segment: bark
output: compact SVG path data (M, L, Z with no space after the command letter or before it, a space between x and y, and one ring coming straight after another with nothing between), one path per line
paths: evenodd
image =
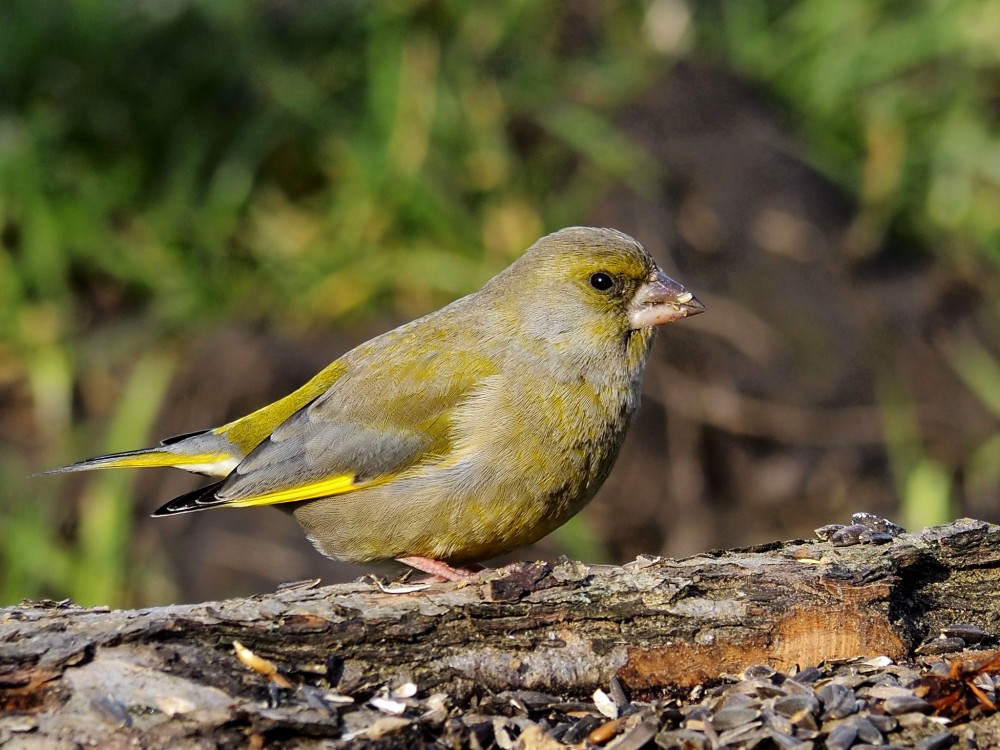
M572 562L519 564L462 581L391 594L366 581L323 588L301 589L220 602L119 611L43 601L0 609L0 745L15 747L290 747L347 746L358 746L431 745L449 734L458 715L485 710L493 695L535 691L573 701L620 683L631 697L652 700L762 664L781 669L861 656L909 660L920 643L955 622L977 626L995 636L1000 618L1000 526L966 519L887 542L838 547L814 539L707 553L681 560L641 558L620 568ZM254 653L237 657L234 640Z

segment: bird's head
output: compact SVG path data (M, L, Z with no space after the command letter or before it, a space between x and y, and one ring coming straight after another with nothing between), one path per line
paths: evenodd
M665 275L642 245L627 235L611 229L572 226L541 238L516 262L497 278L505 292L515 292L522 320L529 331L544 338L564 340L574 337L623 340L637 333L642 340L649 340L655 327L705 311L704 306L680 284Z

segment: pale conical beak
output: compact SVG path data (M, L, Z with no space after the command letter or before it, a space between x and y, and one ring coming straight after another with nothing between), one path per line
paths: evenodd
M639 288L629 307L628 313L631 329L651 328L704 312L706 308L692 293L657 269L648 281Z

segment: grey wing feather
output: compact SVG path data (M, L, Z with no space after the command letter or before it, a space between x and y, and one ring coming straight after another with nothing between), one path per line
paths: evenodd
M218 498L229 501L244 499L341 475L355 475L357 481L392 473L410 464L427 450L432 441L428 435L383 429L376 430L358 423L316 421L306 408L294 415L238 465L217 493Z

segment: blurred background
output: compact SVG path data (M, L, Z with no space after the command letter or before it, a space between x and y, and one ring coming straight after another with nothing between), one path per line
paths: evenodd
M623 0L468 2L457 0L148 0L4 0L0 25L0 605L40 596L122 606L198 600L272 590L278 582L316 576L333 583L361 572L318 556L290 518L268 507L150 520L148 512L203 480L169 469L31 478L33 472L222 423L286 394L353 345L475 289L545 232L575 224L611 225L635 236L708 305L709 313L662 331L647 373L643 406L609 483L580 517L515 560L568 554L592 562L625 561L640 553L678 555L802 536L860 509L880 513L915 529L963 515L1000 521L1000 0Z

